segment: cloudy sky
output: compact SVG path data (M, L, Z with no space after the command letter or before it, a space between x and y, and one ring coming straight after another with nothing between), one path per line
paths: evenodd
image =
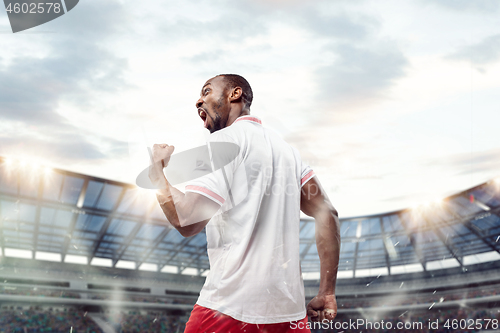
M302 156L315 170L342 217L385 212L444 197L500 175L500 32L498 25L500 2L496 0L331 1L273 0L234 1L180 0L156 2L82 0L71 12L51 22L23 32L12 34L5 9L0 9L0 155L37 160L51 166L106 178L133 183L138 172L148 163L146 146L158 141L174 144L179 151L193 147L206 133L194 107L203 83L209 78L220 73L238 73L247 78L255 91L252 112L299 150Z

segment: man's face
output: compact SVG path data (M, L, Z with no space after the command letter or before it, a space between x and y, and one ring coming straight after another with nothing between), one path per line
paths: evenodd
M218 76L207 81L201 90L200 97L196 103L198 114L204 122L204 126L212 133L225 127L229 113L229 103L227 100L227 93L225 86L224 77Z

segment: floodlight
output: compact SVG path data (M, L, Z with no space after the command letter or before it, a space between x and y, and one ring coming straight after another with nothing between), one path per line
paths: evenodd
M147 263L143 263L139 268L139 270L146 271L156 271L158 270L158 266L157 264Z
M176 274L178 273L178 268L177 266L165 265L161 270L161 272L165 273L169 273Z
M110 259L104 258L94 257L91 261L90 265L96 266L107 267L112 267L112 260Z
M181 273L183 275L188 275L197 276L198 274L198 270L196 268L188 267L184 269Z
M32 257L32 251L30 250L19 249L9 248L5 248L5 256L8 257L20 258L27 259L31 259Z
M320 272L303 272L302 274L303 280L318 280L320 277Z
M65 256L64 262L66 263L70 263L86 265L88 262L88 261L87 257L83 256L75 255L69 255L69 254Z
M52 168L49 167L45 167L43 171L45 175L49 175L53 172Z
M33 171L37 171L38 170L42 167L40 162L36 161L33 161L31 164L31 168Z
M37 251L35 254L35 259L39 260L48 261L61 262L61 254L57 253L51 253L47 252Z
M356 231L356 238L360 238L361 236L361 223L358 223L358 225Z
M442 204L443 203L443 199L441 198L437 198L433 199L433 202L438 205Z
M353 270L347 270L343 271L338 271L337 276L338 279L342 279L353 278L354 275Z
M468 265L469 265L488 262L500 260L500 254L496 251L488 251L490 252L485 252L477 254L468 255L463 257L463 264L467 266Z
M132 269L132 270L136 268L136 264L134 261L118 260L119 261L115 264L115 268Z
M11 158L7 158L4 160L4 164L8 167L12 166L14 164L14 160Z

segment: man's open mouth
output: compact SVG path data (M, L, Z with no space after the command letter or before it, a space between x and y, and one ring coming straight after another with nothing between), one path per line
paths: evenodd
M204 123L204 127L207 128L208 123L207 121L208 117L207 113L204 109L200 108L198 108L198 113L200 117L203 121Z

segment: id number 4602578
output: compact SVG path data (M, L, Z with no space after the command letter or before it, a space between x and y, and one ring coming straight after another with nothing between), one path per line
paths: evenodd
M495 329L495 330L499 328L499 319L449 319L445 322L444 327L448 329L465 329L470 330L475 329L479 330L484 329Z
M54 12L52 13L60 13L62 9L61 7L61 3L55 2L57 3L46 2L48 3L13 3L15 4L10 3L6 8L6 10L9 14L12 13L37 14Z

